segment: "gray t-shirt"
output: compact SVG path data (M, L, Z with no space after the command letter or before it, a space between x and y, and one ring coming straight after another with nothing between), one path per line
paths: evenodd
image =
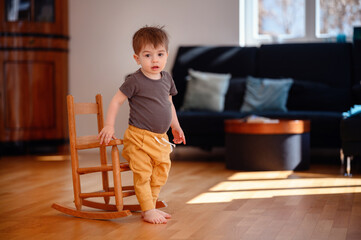
M164 71L161 72L161 79L157 80L153 80L145 76L140 69L134 73L127 76L124 82L119 89L123 93L128 97L130 109L129 124L139 128L148 130L157 133L165 133L169 128L171 123L172 117L171 102L168 100L170 95L175 96L177 92L174 82L170 74Z

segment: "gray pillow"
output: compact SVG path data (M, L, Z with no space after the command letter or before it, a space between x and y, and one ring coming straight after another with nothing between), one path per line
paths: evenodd
M187 77L187 86L184 101L181 110L191 110L195 109L200 110L207 110L221 112L224 108L225 96L227 92L230 78L231 78L231 74L227 74L211 73L196 71L192 69L187 70L189 74Z
M247 79L246 90L244 100L240 111L247 112L252 112L272 110L273 111L287 111L286 105L289 91L293 82L292 78L280 79L254 78L249 76Z

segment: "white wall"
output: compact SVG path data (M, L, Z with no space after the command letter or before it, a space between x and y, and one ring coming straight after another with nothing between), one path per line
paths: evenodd
M69 86L70 94L74 95L76 101L93 101L95 95L100 92L103 96L103 103L106 111L111 98L122 83L125 76L138 68L132 57L133 53L131 42L132 36L136 30L145 25L164 25L170 36L169 56L166 70L170 72L178 46L183 45L237 45L239 41L239 33L238 0L104 0L69 0L70 24L70 33ZM116 135L121 138L128 124L128 115L129 111L128 104L124 104L121 108L117 118ZM87 133L89 128L93 128L93 124L81 119L78 134Z

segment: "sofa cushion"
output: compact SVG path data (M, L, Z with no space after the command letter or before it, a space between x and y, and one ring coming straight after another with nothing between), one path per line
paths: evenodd
M225 74L209 73L197 71L189 68L189 73L186 92L183 105L182 104L181 110L189 110L193 109L204 110L208 110L220 112L224 109L225 96L228 89L229 83L231 76L230 74Z
M259 77L280 78L292 78L296 80L307 80L311 82L316 82L326 84L333 87L350 89L352 85L352 57L352 43L290 43L288 44L278 44L262 45L259 50L259 66L258 70Z
M178 119L187 137L187 133L192 135L197 134L202 134L217 133L224 134L224 120L226 119L241 118L246 116L247 114L236 111L225 111L221 112L203 111L178 111L177 113Z
M242 105L245 93L246 87L246 78L240 78L231 78L229 83L229 87L225 98L225 103L224 110L227 111L239 111Z
M325 84L306 81L301 81L295 80L290 90L288 99L287 104L287 108L291 110L304 110L327 111L338 111L342 112L350 108L351 102L351 93L350 89L339 88L331 87Z
M246 91L241 109L242 112L261 111L269 110L278 111L287 111L286 104L289 90L293 82L293 79L270 79L264 78L264 79L249 77L247 79Z

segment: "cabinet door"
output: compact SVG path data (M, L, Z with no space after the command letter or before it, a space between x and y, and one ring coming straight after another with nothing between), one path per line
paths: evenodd
M66 36L68 35L68 0L24 0L20 1L16 0L0 0L0 32L9 36L13 33L18 33L36 35L42 35L46 34Z
M1 116L2 128L1 133L2 141L36 140L53 139L66 139L66 130L65 101L67 85L67 52L25 51L9 51L4 53L0 53L0 72L4 73L0 76L0 81L2 92ZM56 70L61 68L61 72Z

